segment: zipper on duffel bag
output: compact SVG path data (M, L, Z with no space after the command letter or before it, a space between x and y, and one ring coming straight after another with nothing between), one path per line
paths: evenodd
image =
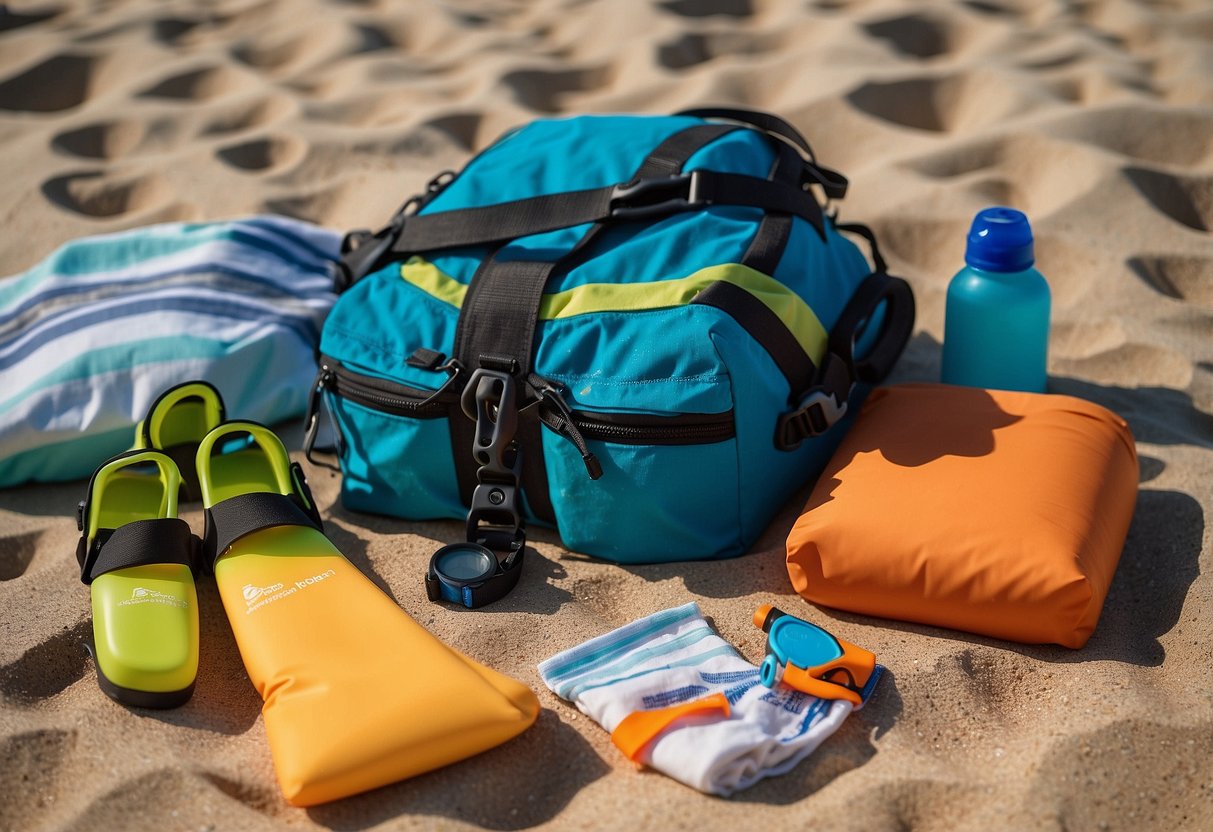
M422 419L446 417L449 405L459 398L456 392L447 393L443 387L436 391L416 388L382 379L353 372L331 358L322 357L316 385L317 390L326 390L340 397L373 410L394 415Z
M540 383L543 396L556 404L574 430L557 432L576 445L581 445L573 437L632 445L671 445L710 444L734 438L736 434L733 410L717 414L680 414L669 416L581 411L570 409L554 383L534 376L532 381ZM355 372L331 357L322 356L314 393L325 391L370 409L394 415L423 419L443 418L448 414L450 406L458 401L459 393L451 384L460 374L454 373L439 390L427 390ZM313 395L308 408L307 425L315 425L319 410L319 395Z

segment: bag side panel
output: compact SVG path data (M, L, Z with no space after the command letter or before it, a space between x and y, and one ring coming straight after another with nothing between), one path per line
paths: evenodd
M442 373L410 366L405 362L419 347L448 352L453 344L458 308L433 296L402 279L400 263L393 263L365 278L341 296L329 316L321 336L320 351L365 374L400 382L421 389L435 390L447 377Z
M570 549L624 563L706 559L744 551L739 534L737 449L734 440L695 445L633 445L591 440L588 444L603 466L604 474L597 482L589 479L579 455L569 443L547 430L543 434L546 468L560 535ZM709 307L684 306L639 312L590 315L547 322L537 365L565 385L568 402L577 410L673 415L681 413L727 413L734 405L733 382L708 333L720 320ZM675 347L649 350L646 345L656 343ZM577 373L559 373L560 367L582 369Z
M467 514L461 502L452 458L449 425L446 419L415 419L380 412L329 394L325 400L340 429L343 439L341 499L345 507L354 510L394 516L412 520L448 518L460 519Z
M872 269L857 245L834 228L833 223L827 219L825 223L825 242L809 224L797 218L794 222L787 246L774 276L804 299L827 330L832 328L859 285Z

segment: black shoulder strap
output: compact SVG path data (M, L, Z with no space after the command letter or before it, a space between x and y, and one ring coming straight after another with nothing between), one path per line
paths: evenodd
M821 231L823 214L817 201L798 186L747 175L706 170L698 170L683 174L646 176L607 187L537 196L498 204L408 216L390 250L398 255L496 243L579 225L664 217L674 213L716 206L752 207L799 216Z

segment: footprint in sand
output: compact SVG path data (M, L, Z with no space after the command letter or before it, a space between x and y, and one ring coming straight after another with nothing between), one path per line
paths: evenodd
M1130 386L1140 384L1142 379L1148 377L1150 384L1178 390L1186 389L1192 380L1193 364L1183 353L1169 347L1145 343L1124 343L1080 358L1061 356L1050 362L1050 371L1060 375L1084 379L1098 384Z
M9 701L22 705L33 705L61 692L84 676L88 666L86 646L91 636L91 623L84 619L71 628L66 628L30 648L17 660L0 668L0 696Z
M863 806L854 808L854 820L858 822L858 828L907 830L941 828L934 826L940 818L947 818L946 827L953 828L971 828L964 820L982 805L981 790L961 783L917 777L908 774L903 777L879 783L862 799Z
M1125 824L1132 829L1209 829L1213 819L1213 802L1209 798L1209 760L1213 758L1213 725L1207 713L1181 712L1173 714L1183 724L1169 725L1138 719L1120 719L1093 731L1071 735L1052 744L1035 767L1034 782L1028 793L1034 797L1025 810L1039 813L1041 826L1066 829L1109 829Z
M273 817L281 805L281 799L272 789L247 780L234 779L215 772L202 772L202 778L225 796L255 811Z
M752 16L755 12L752 0L668 0L659 4L663 10L685 17L698 18L720 16L735 18L744 18Z
M533 110L545 113L557 113L567 106L568 94L597 90L609 85L613 73L608 66L602 66L563 70L520 70L507 73L501 79L502 83L512 90L514 97L523 105Z
M107 218L158 207L168 203L172 195L172 189L162 177L153 174L118 177L110 177L100 170L67 174L44 181L41 190L46 198L60 207L78 214L96 218Z
M230 49L230 54L239 62L254 69L265 72L271 72L285 68L317 52L323 52L335 34L330 26L323 29L317 28L284 39L280 35L246 40L237 44Z
M268 212L322 225L328 224L331 216L340 214L342 204L351 193L357 193L357 188L349 183L321 188L312 192L284 197L266 199L261 204L261 210Z
M200 27L218 20L210 20L191 18L166 17L154 20L152 24L152 36L158 42L171 46L177 45Z
M999 122L1008 117L1021 115L1035 108L1043 99L1031 95L1024 85L1010 82L991 72L965 72L938 76L911 78L885 82L867 82L848 93L845 98L855 108L877 119L900 126L928 132L947 133L972 129Z
M1085 110L1049 126L1051 134L1084 142L1147 164L1182 166L1195 166L1213 159L1213 113L1206 111L1170 109L1144 105L1122 105L1098 110Z
M1134 255L1127 262L1128 267L1148 286L1163 295L1207 307L1213 308L1213 257L1162 253Z
M101 772L89 793L96 794L80 811L75 823L66 826L73 829L183 829L182 816L186 815L185 807L209 806L214 793L205 779L186 770L187 763L183 761L171 767L152 769L128 767L121 775L114 771ZM230 828L254 828L248 824L237 821ZM105 792L96 795L97 788L107 788ZM213 823L200 828L216 828ZM196 823L189 828L199 828ZM229 824L219 824L221 829Z
M42 537L42 532L29 532L0 537L0 581L8 581L19 577L25 573L36 554L38 541Z
M950 148L914 158L905 163L912 170L929 177L944 180L944 186L950 190L956 185L965 184L974 189L976 195L995 199L985 204L1008 204L1023 210L1033 217L1043 216L1080 197L1116 175L1114 163L1082 145L1041 134L1016 134L955 144Z
M169 99L190 102L207 101L234 92L242 86L243 80L241 74L227 67L218 66L195 69L171 76L156 83L140 93L140 97Z
M889 43L898 53L920 59L930 59L954 52L963 42L963 33L951 17L933 13L924 12L893 16L863 24L861 28L871 36Z
M1174 221L1197 231L1208 231L1213 229L1213 176L1183 176L1146 168L1130 167L1124 170L1124 175L1143 197L1157 209Z
M61 54L47 59L12 77L0 81L0 110L44 112L57 112L80 106L87 98L100 62L97 58L85 55Z
M221 161L232 167L245 172L268 173L281 171L298 163L307 153L308 145L306 141L293 136L271 136L251 140L218 149L215 154Z
M92 124L58 133L52 140L52 146L57 150L75 156L92 159L112 160L127 155L144 139L147 129L145 123L132 119L121 119Z
M181 124L179 120L171 118L162 118L144 122L136 119L116 119L92 123L59 132L51 140L52 147L59 152L82 158L110 161L136 153L162 152L176 147L180 138Z
M288 95L274 94L250 102L241 102L219 110L217 115L211 118L201 130L201 135L219 135L243 131L279 122L296 111L297 105Z
M469 112L465 113L455 113L434 118L424 122L422 126L438 130L453 139L460 148L466 151L471 151L476 145L476 140L484 118L481 113Z
M724 31L720 32L685 33L674 40L658 45L657 60L660 65L673 70L685 69L705 63L717 58L732 56L761 55L781 49L783 37L744 32Z
M17 12L6 5L0 5L0 33L38 24L53 19L63 13L66 8L59 6L53 6L21 12Z

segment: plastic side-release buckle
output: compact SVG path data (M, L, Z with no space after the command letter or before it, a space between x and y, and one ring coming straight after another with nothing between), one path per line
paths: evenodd
M760 680L768 687L773 687L779 682L819 698L847 700L859 709L870 695L882 671L873 653L837 638L821 627L785 613L770 605L764 605L755 612L754 623L768 633L767 654L760 668Z
M702 175L699 170L666 177L654 177L635 180L615 187L610 199L611 217L618 219L643 219L688 210L705 204Z
M796 410L781 415L777 422L775 443L780 450L794 450L806 439L822 435L847 414L848 401L839 401L835 395L821 388L814 388L802 398Z

